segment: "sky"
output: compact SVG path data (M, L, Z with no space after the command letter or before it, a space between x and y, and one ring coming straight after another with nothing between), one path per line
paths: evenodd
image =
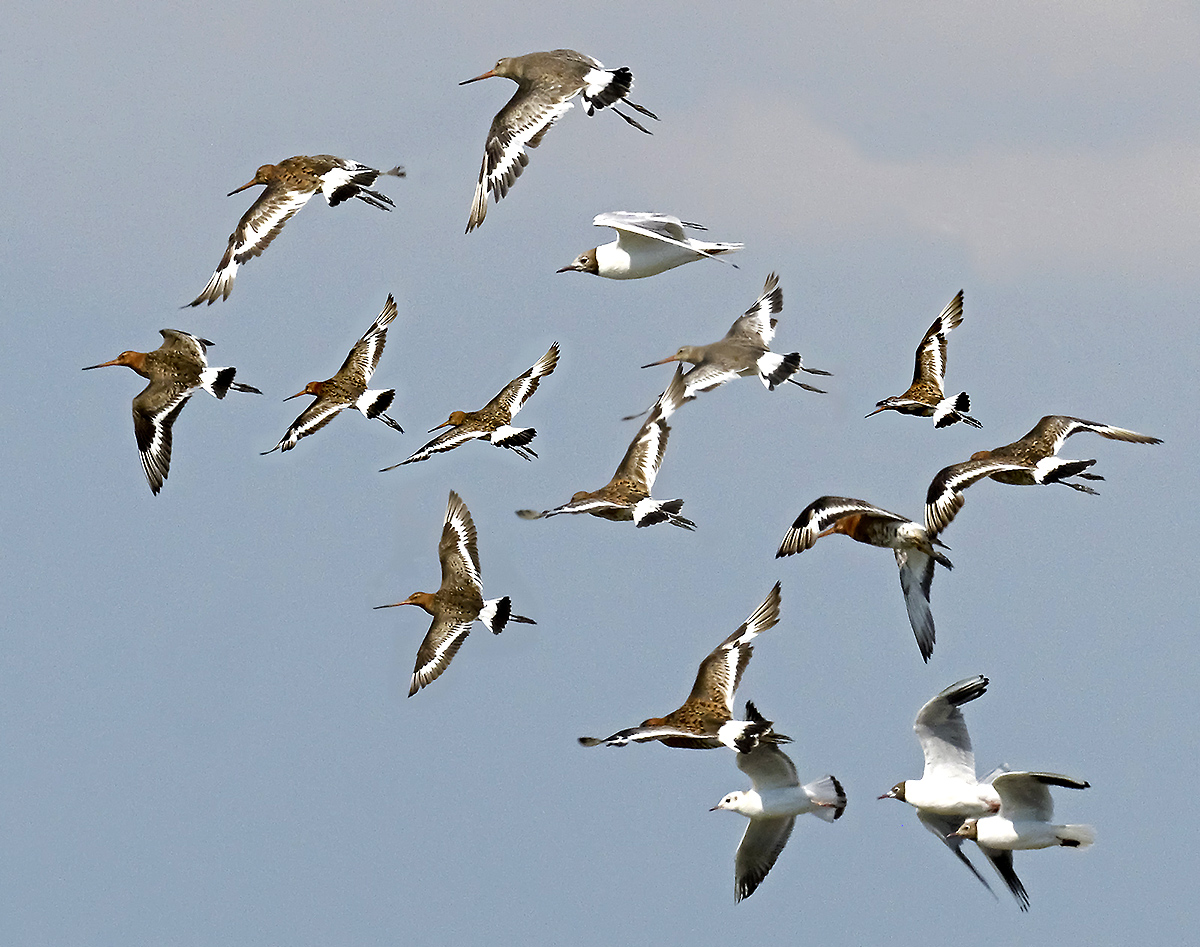
M1197 587L1192 547L1200 266L1200 14L1192 3L837 4L650 4L328 5L218 2L25 5L10 12L3 85L5 323L3 424L10 473L2 517L6 610L0 664L0 934L7 944L686 944L806 940L824 944L1186 943L1194 938L1197 866L1190 815L1175 812L1196 784ZM679 706L703 657L749 615L779 579L782 621L760 637L739 691L785 732L802 779L837 775L850 803L834 825L805 816L759 891L735 906L732 862L745 820L709 807L747 782L728 751L579 747L578 735L604 735ZM1092 788L1055 792L1058 819L1096 825L1096 846L1015 854L1032 906L1024 915L993 875L994 900L898 802L875 797L922 770L912 717L941 688L979 672L992 684L965 712L981 774L998 765L1066 773ZM773 553L798 512L822 494L858 497L916 519L938 469L1021 436L1044 414L1069 414L1163 438L1153 448L1076 435L1062 455L1096 461L1099 495L979 482L944 537L955 569L935 575L936 651L923 665L909 629L892 554L833 536L784 561ZM608 481L636 429L620 417L647 406L668 381L671 367L637 367L722 335L773 271L785 294L774 347L831 373L826 396L739 379L678 411L654 496L683 499L696 532L575 517L523 522L516 508L547 509ZM505 55L571 46L636 76L632 98L661 117L646 137L609 114L572 110L547 134L521 178L475 233L463 235L488 124L514 88L502 78L458 87ZM408 173L380 182L396 210L310 201L262 256L242 267L228 301L189 310L255 191L224 197L268 161L322 152ZM404 694L428 616L417 609L371 610L438 584L437 544L449 490L460 493L478 527L484 591L536 620L493 637L478 625L444 675L412 699ZM195 395L177 421L170 479L153 497L138 463L128 404L145 383L124 368L79 372L126 349L154 349L165 326L211 338L210 358L265 394ZM730 264L701 262L626 283L554 271L612 234L589 223L609 210L659 211L706 224L711 239L745 242ZM405 434L349 412L287 453L265 456L301 408L283 398L333 373L392 292L399 308L373 384L398 390L391 413ZM476 409L558 341L562 359L517 419L538 429L536 462L478 443L385 474L454 409ZM969 391L981 431L868 410L908 386L916 342L961 287L966 318L950 337L947 388Z

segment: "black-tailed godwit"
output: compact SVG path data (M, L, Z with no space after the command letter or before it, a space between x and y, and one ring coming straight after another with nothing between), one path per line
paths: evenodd
M961 323L963 316L963 293L961 289L932 324L916 350L915 367L912 384L902 395L883 399L866 417L888 410L923 417L933 417L935 428L942 428L959 421L981 428L980 422L965 413L970 410L970 399L965 390L952 398L946 398L943 391L947 349L947 338L950 331Z
M648 277L702 258L720 259L719 255L734 252L743 248L744 244L701 241L687 236L683 228L706 230L701 225L683 221L674 216L644 212L615 211L597 215L593 220L593 226L609 227L616 231L617 239L610 243L594 247L582 253L570 264L559 269L558 273L576 271L613 279L635 279Z
M628 123L646 133L651 133L630 116L618 110L614 104L621 100L641 113L657 121L657 116L627 99L634 78L627 67L608 71L595 59L570 49L559 49L500 59L490 71L459 83L466 84L490 77L505 77L517 83L518 88L510 100L494 117L489 130L477 186L466 231L470 232L482 223L487 213L488 192L497 200L503 198L528 163L525 147L535 148L556 120L572 108L571 99L582 93L588 115L608 106Z
M1075 476L1091 480L1103 480L1102 476L1085 471L1097 462L1093 460L1078 461L1059 458L1057 453L1069 437L1078 432L1092 432L1110 439L1143 444L1159 444L1162 440L1124 429L1066 416L1045 416L1023 438L992 450L975 452L968 461L945 467L934 476L927 493L924 523L931 534L939 533L947 527L964 503L963 491L978 480L988 477L1003 483L1018 485L1061 483L1078 491L1095 494L1093 488L1065 479Z
M733 720L732 700L753 652L752 642L758 634L778 624L781 586L777 582L764 600L746 620L701 662L691 693L682 706L661 718L649 718L639 726L619 731L605 738L581 737L578 741L585 746L624 746L631 742L659 741L668 746L680 748L711 749L724 745L733 748L750 746L764 738L778 742L791 742L789 737L774 733L769 721Z
M665 522L690 530L696 527L692 521L679 515L684 500L677 499L661 502L652 499L650 493L664 456L670 430L666 422L685 400L683 374L680 366L670 384L650 411L609 483L594 492L578 491L568 503L556 508L540 512L527 509L517 511L517 515L526 519L537 519L567 513L585 513L615 521L633 521L639 528Z
M406 464L422 461L439 452L448 451L470 440L482 438L499 447L507 448L529 461L538 455L528 445L536 435L535 428L517 428L510 425L511 420L537 389L541 378L552 373L556 367L559 355L559 347L556 342L532 367L510 382L483 408L472 412L452 411L447 421L431 429L429 433L450 425L451 430L442 433L405 460L386 468L381 473Z
M795 380L791 376L798 370L820 375L830 375L829 372L804 367L800 353L794 352L787 355L772 353L769 348L778 321L774 316L782 311L782 294L777 275L772 272L765 281L763 292L750 309L733 323L724 338L708 345L682 347L670 357L642 366L646 368L671 362L691 363L693 367L684 374L686 400L694 398L698 393L711 390L737 377L758 377L769 390L786 381L820 394L822 390Z
M419 648L410 685L409 698L442 674L467 636L476 618L496 634L500 634L508 621L536 624L532 619L511 613L511 600L507 597L490 600L483 599L476 529L467 507L454 491L450 491L438 552L442 571L441 587L436 593L415 592L401 602L375 607L386 608L408 605L419 606L434 618Z
M265 189L241 219L229 239L227 248L216 270L200 295L188 305L195 306L227 298L231 291L238 266L263 252L291 217L319 190L331 207L353 197L382 210L390 210L395 205L387 196L370 188L381 175L404 177L404 169L398 166L382 172L353 161L329 155L290 157L276 164L261 165L251 181L230 192L228 197L255 185L266 185Z
M278 444L264 455L278 450L287 451L294 447L300 439L322 428L346 407L355 407L369 419L377 418L402 434L403 428L385 412L393 402L395 389L369 390L367 385L377 366L386 342L386 329L398 313L393 297L389 294L384 309L352 349L338 372L327 380L309 382L303 390L285 399L290 400L307 394L316 398L294 421Z
M935 628L929 602L930 589L936 563L951 569L953 564L933 546L945 546L919 524L864 501L845 497L825 496L814 501L799 514L778 548L776 558L799 553L809 548L821 537L841 532L860 543L893 549L895 555L909 619L923 659L928 662L934 648Z
M157 495L168 475L171 457L173 424L194 390L202 388L222 400L229 390L260 394L259 389L233 381L237 369L209 367L205 350L212 342L178 330L163 328L160 332L164 340L158 349L148 352L124 351L114 360L87 367L83 370L120 365L128 367L151 382L132 401L135 435L143 467L152 492Z

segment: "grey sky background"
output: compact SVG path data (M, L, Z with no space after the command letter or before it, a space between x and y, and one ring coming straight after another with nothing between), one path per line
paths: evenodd
M1169 944L1193 940L1197 578L1193 556L1200 177L1200 14L1191 3L1012 3L987 11L954 4L656 4L324 5L303 3L26 5L12 10L1 68L7 224L3 418L10 475L3 519L6 623L0 679L0 932L9 944L637 944L754 943ZM702 657L751 612L780 578L783 620L760 638L740 691L789 734L802 778L838 775L850 800L838 824L804 818L762 888L735 907L732 859L746 820L708 807L748 782L726 751L578 747L577 735L604 735L679 705ZM996 879L994 901L900 803L874 798L922 767L911 718L938 689L976 672L993 683L966 711L979 765L1053 770L1091 781L1090 791L1055 793L1059 818L1098 827L1093 849L1016 853L1033 908L1024 916ZM916 519L937 469L1018 437L1048 413L1071 414L1164 438L1156 448L1074 436L1062 454L1097 460L1100 496L980 482L945 537L955 568L934 578L935 654L921 664L890 553L835 537L790 560L772 558L794 516L820 494L857 496ZM636 428L618 418L651 403L670 371L636 366L722 335L776 270L785 294L774 348L834 373L826 396L739 380L677 413L655 497L682 497L696 533L570 517L524 523L513 510L550 507L607 482ZM488 123L515 87L498 79L458 88L503 56L562 46L634 71L634 99L663 118L645 137L609 114L567 113L478 232L463 235ZM262 256L242 268L228 302L180 311L203 287L254 192L224 198L265 162L322 152L409 172L381 183L396 211L310 202ZM436 548L449 489L460 492L478 527L485 590L538 621L494 637L478 626L443 677L411 700L403 696L428 616L416 609L370 610L439 583ZM171 476L157 499L144 482L131 429L130 401L145 383L128 370L78 371L128 349L154 349L165 326L213 339L209 357L266 395L194 396L176 424ZM707 224L712 239L745 241L737 268L702 262L628 284L553 271L610 235L591 216L613 209L662 211ZM287 454L264 457L300 409L282 398L333 373L392 292L400 306L374 384L399 390L392 413L407 433L347 413ZM563 358L518 418L539 430L535 463L477 443L383 475L453 410L479 407L558 340ZM982 431L867 411L908 384L916 342L959 287L966 318L950 339L947 388L969 391Z

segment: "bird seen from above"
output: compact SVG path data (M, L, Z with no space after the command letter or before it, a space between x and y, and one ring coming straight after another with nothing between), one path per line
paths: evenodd
M657 741L675 748L713 749L722 746L748 749L760 741L791 742L790 738L774 732L770 722L762 719L740 721L733 719L732 700L753 652L752 641L762 632L778 624L781 593L780 583L776 582L766 598L746 620L701 662L691 693L682 706L663 717L646 719L640 726L619 731L605 738L581 737L578 741L585 746L624 746L631 742Z
M309 382L303 390L285 399L290 400L306 395L314 396L315 400L297 417L278 444L262 454L291 450L301 438L321 429L346 407L355 407L369 419L377 418L400 433L403 428L385 412L393 402L395 389L370 390L366 387L377 366L385 345L387 328L396 316L397 310L393 297L389 293L384 309L352 349L336 374L327 380Z
M508 102L494 117L487 136L484 155L466 232L470 233L482 223L486 215L489 191L497 201L504 197L529 162L525 147L536 148L555 121L572 108L572 99L581 93L588 115L608 106L624 120L647 134L651 133L632 117L616 108L616 103L621 101L649 118L658 120L653 113L627 99L634 78L627 67L607 70L595 59L570 49L558 49L499 59L491 70L458 84L463 85L491 77L505 77L517 83L517 90Z
M259 394L259 389L233 381L237 369L209 367L205 350L212 342L179 330L161 329L163 342L158 349L148 352L125 351L110 361L87 367L83 370L112 366L126 366L151 382L133 399L132 406L135 436L143 467L153 494L158 495L168 475L171 457L173 424L194 391L200 387L222 400L229 390Z
M579 271L611 279L635 279L648 277L702 258L720 259L720 255L743 249L742 243L723 243L702 241L686 236L683 229L707 230L699 224L682 221L674 216L645 212L614 211L597 215L593 220L593 225L615 229L617 237L615 241L586 250L571 263L555 272Z
M227 298L231 293L238 266L261 254L278 234L288 220L319 190L331 207L353 197L380 209L390 211L395 204L385 194L369 189L381 175L405 177L404 169L398 166L383 172L352 161L330 155L292 156L278 163L261 166L252 180L230 192L228 197L257 185L265 185L265 189L242 217L229 239L227 248L216 270L199 296L187 305L194 306Z
M473 439L486 439L495 446L507 448L528 461L538 456L528 445L536 435L535 428L517 428L510 425L511 420L537 389L541 378L552 373L557 365L559 354L558 343L553 343L550 348L532 367L510 382L485 407L473 412L452 411L447 421L431 429L430 433L444 427L452 427L429 442L405 460L386 468L381 473L406 464L425 460L436 453L451 450Z
M820 537L841 533L860 543L889 548L894 551L909 620L923 658L927 663L934 649L935 629L929 602L930 589L936 563L952 569L950 560L935 549L935 545L947 548L921 525L864 501L845 497L825 496L816 500L801 512L785 535L776 553L776 559L808 550Z
M676 371L671 383L650 411L649 416L638 431L609 483L595 491L577 491L567 504L541 512L528 509L518 510L517 515L524 519L539 519L565 513L586 513L613 521L633 521L638 528L665 522L690 530L696 529L692 521L679 515L684 500L677 499L661 502L652 499L650 493L664 456L670 431L667 420L685 401L685 386L681 366Z
M797 814L812 813L828 823L838 820L845 810L847 798L840 782L831 774L801 786L794 763L774 742L760 741L746 751L736 752L737 767L752 780L752 789L728 793L711 811L731 810L750 819L735 856L735 903L753 894L774 865L790 837ZM762 717L751 702L746 703L746 716L749 721L761 721Z
M983 426L976 419L967 415L970 408L970 400L965 390L952 398L945 397L943 390L947 356L947 341L949 332L961 323L963 316L963 293L961 289L932 324L917 348L912 385L901 395L883 399L867 417L889 409L905 414L933 418L935 428L943 428L960 420L976 428Z
M927 491L925 521L928 532L935 536L947 527L964 503L963 490L986 476L1005 484L1026 485L1061 483L1083 493L1096 494L1095 490L1085 484L1069 481L1069 476L1102 481L1102 476L1087 472L1096 460L1068 460L1056 456L1068 437L1080 432L1092 432L1110 439L1143 444L1159 444L1162 440L1129 430L1066 416L1045 416L1026 435L1007 445L974 453L969 460L944 468L935 475Z
M783 297L776 273L771 273L766 280L761 295L747 311L733 323L724 338L708 345L680 347L674 355L641 367L647 368L672 362L691 363L692 367L684 374L685 398L691 399L701 392L710 391L737 377L758 377L769 391L786 381L813 392L826 393L819 389L791 378L799 369L812 374L829 376L829 372L804 367L799 352L782 355L771 352L770 347L778 320L774 316L782 311Z
M963 838L954 834L965 819L990 814L999 810L1001 799L991 784L998 771L981 780L977 779L972 745L960 706L983 696L990 681L984 675L978 675L959 681L944 689L922 706L913 722L913 729L921 745L924 758L924 770L921 779L900 781L878 799L896 799L914 807L921 823L947 846L994 897L991 887L962 850Z
M532 619L511 613L511 600L507 597L490 600L483 600L476 528L469 511L457 493L451 489L438 550L442 574L440 589L435 593L415 592L401 602L376 607L377 609L411 605L419 606L434 618L419 647L408 696L412 696L442 674L467 636L474 621L478 619L496 635L500 634L508 621L536 625Z
M1087 847L1095 842L1095 830L1089 824L1052 825L1054 808L1049 786L1081 790L1089 788L1089 783L1058 774L1038 772L1007 772L994 776L993 785L1000 801L998 813L967 819L953 832L956 838L974 840L1010 888L1022 911L1029 910L1029 898L1013 867L1012 851L1060 847Z

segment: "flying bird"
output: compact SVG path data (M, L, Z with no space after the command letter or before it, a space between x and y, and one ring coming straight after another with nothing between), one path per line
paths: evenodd
M1088 789L1089 783L1058 774L1035 772L1008 772L996 776L993 783L1000 800L999 813L965 820L954 832L955 838L975 840L1012 892L1023 912L1028 910L1029 898L1013 867L1012 851L1057 847L1088 847L1096 840L1093 826L1079 824L1057 825L1051 823L1054 814L1053 801L1048 787L1055 786L1073 789Z
M762 632L778 624L781 587L777 581L766 598L748 618L701 662L691 693L682 706L663 717L646 719L640 726L619 731L605 738L581 737L578 742L587 747L601 745L624 746L631 742L659 741L668 746L679 748L711 749L724 745L734 749L751 747L760 741L791 742L789 737L774 733L770 722L760 718L741 721L733 719L732 700L753 652L752 641Z
M570 264L559 269L558 273L576 271L613 279L635 279L648 277L702 258L719 259L719 255L743 249L742 243L723 243L702 241L686 236L684 229L707 230L702 225L682 221L674 216L643 212L614 211L597 215L593 220L593 226L610 227L616 231L616 241L586 250Z
M377 418L402 434L403 428L385 412L393 402L395 389L370 390L366 387L377 366L386 342L386 329L398 313L393 297L389 294L384 309L352 349L336 374L325 381L312 381L303 390L285 399L290 400L306 395L314 396L315 400L297 417L278 444L263 455L279 450L286 451L294 447L300 439L322 428L344 409L353 406L370 419Z
M961 420L976 428L983 426L976 419L967 415L970 408L970 399L965 390L952 398L946 398L943 392L948 334L961 323L963 316L963 292L960 290L929 328L917 349L912 385L901 395L884 399L866 417L888 410L923 417L933 417L935 428L943 428Z
M693 522L679 515L684 500L677 499L661 502L652 499L650 493L664 456L670 429L666 422L685 400L684 377L680 366L670 384L650 411L609 483L594 492L578 491L567 504L542 512L526 509L517 511L517 515L525 519L538 519L565 513L585 513L615 521L633 521L639 528L665 522L690 530L696 528Z
M797 815L811 813L828 822L836 821L844 812L847 801L841 783L830 774L805 785L800 785L797 771L791 759L773 742L760 742L747 752L738 752L736 761L739 769L752 779L752 789L728 793L711 811L726 809L745 815L749 821L735 857L735 903L752 894L766 877L789 839ZM754 705L748 701L746 708L747 719L761 719Z
M936 474L928 488L925 511L925 526L931 534L939 533L947 527L964 503L963 491L978 480L988 477L1003 483L1018 485L1061 483L1081 492L1096 494L1091 487L1065 479L1076 476L1090 480L1103 480L1102 476L1086 472L1097 461L1093 460L1076 461L1059 458L1057 454L1069 436L1081 432L1092 432L1110 439L1143 444L1159 444L1162 440L1124 429L1066 416L1045 416L1023 438L992 450L975 452L968 461L946 467Z
M798 370L820 375L830 375L829 372L804 367L800 353L781 355L771 352L769 346L774 336L777 320L773 317L782 311L782 293L776 273L771 273L765 281L763 292L750 309L735 321L723 339L707 345L680 347L674 355L641 367L646 368L671 362L689 363L693 366L684 375L685 399L690 400L700 393L714 389L737 377L758 377L769 390L786 381L818 394L825 391L790 378Z
M991 887L960 847L964 839L954 834L966 819L994 813L1000 809L1000 798L992 783L996 772L982 780L977 780L972 745L960 707L984 695L989 682L982 674L959 681L943 690L921 707L912 726L922 747L925 763L922 779L901 781L878 799L897 799L916 808L919 821L953 851L955 855L991 893Z
M825 496L814 501L799 514L778 548L776 558L799 553L811 547L821 537L841 532L860 543L889 548L894 551L911 626L923 658L927 662L932 654L935 640L935 628L929 602L930 590L936 563L952 569L950 560L935 549L935 545L947 548L921 525L861 500L843 497Z
M483 408L473 412L452 411L447 421L431 429L429 434L443 427L452 428L436 437L406 459L381 471L385 472L402 465L422 461L439 452L449 451L473 439L486 439L495 446L507 448L528 461L538 456L528 445L536 435L536 429L511 427L510 422L537 389L541 378L552 373L556 367L559 355L558 343L553 343L549 350L529 369L517 378L511 381Z
M199 296L187 305L197 306L204 302L211 304L230 295L238 266L261 254L274 239L289 219L319 190L331 207L351 198L356 198L382 210L389 210L395 205L387 196L370 188L380 175L405 177L404 169L399 166L382 172L353 161L329 155L290 157L276 164L261 165L252 180L230 192L228 197L257 185L266 185L265 189L241 219L229 239L227 248L216 270Z
M536 625L532 619L511 613L511 601L507 596L491 600L483 600L476 528L469 511L459 496L451 489L438 551L442 573L441 587L436 593L415 592L401 602L375 607L380 609L408 605L418 606L433 616L433 621L419 648L409 690L409 697L439 677L451 661L477 619L498 636L509 621Z
M229 390L261 394L257 388L235 382L236 369L211 367L207 364L206 349L212 342L179 330L163 329L159 331L164 340L158 349L148 352L124 351L113 360L84 368L88 370L110 366L127 366L151 382L133 399L132 407L135 435L143 467L153 494L158 495L168 475L171 457L173 424L194 391L200 387L221 400Z
M499 59L491 70L459 84L465 84L496 76L512 79L519 86L512 98L494 117L489 130L477 186L466 231L470 233L483 222L487 212L488 192L497 200L503 198L529 161L525 147L536 148L555 121L572 108L572 99L581 93L588 115L608 106L624 120L647 134L651 133L633 118L617 109L615 103L621 101L655 121L658 116L627 98L633 83L632 73L625 67L607 71L597 60L570 49L558 49Z

